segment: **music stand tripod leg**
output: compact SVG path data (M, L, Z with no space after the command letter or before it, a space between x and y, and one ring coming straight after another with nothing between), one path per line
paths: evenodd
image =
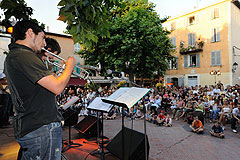
M103 133L103 118L104 120L103 116L103 112L101 112L102 116L101 120L102 124L101 123L102 127L101 125L101 131L100 128L99 121L100 119L98 115L98 111L97 114L97 119L98 117L97 122L97 132L98 130L97 136L98 134L98 150L90 154L95 155L99 155L101 156L101 160L104 160L104 155L109 153L111 152L104 152L104 141L103 136L104 138ZM101 147L100 146L100 142L99 141L100 141L100 137L102 137L102 140ZM100 150L99 147L100 149L101 148L101 152ZM101 132L101 136L100 134Z
M82 146L82 144L76 143L75 144L72 140L71 142L71 126L69 126L69 140L67 146L66 146L62 149L62 153L63 153L72 148Z

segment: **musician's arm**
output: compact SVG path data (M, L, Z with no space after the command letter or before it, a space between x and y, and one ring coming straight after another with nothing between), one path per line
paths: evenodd
M49 75L42 78L37 82L38 84L52 92L57 95L58 95L63 91L67 84L69 80L71 75L76 62L76 61L73 57L69 57L66 63L66 67L62 74L58 77L56 77L53 75Z

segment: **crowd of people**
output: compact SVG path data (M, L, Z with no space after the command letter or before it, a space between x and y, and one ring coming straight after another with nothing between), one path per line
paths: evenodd
M205 132L204 124L207 122L212 123L212 128L210 131L211 135L224 138L224 131L226 124L230 124L233 132L237 133L236 124L240 122L240 85L229 86L225 86L219 81L217 85L209 86L181 87L172 87L152 88L148 94L135 104L132 108L123 110L123 115L132 119L142 119L144 116L144 106L146 109L146 119L150 122L160 126L164 126L169 127L173 126L173 122L179 120L186 121L193 132L200 133ZM64 104L73 96L78 96L80 100L71 107L71 108L78 111L80 116L91 114L95 114L95 112L87 110L87 106L93 101L95 97L107 97L117 90L115 87L111 88L105 87L95 91L90 90L79 87L73 87L73 86L65 89L63 93L58 96L58 100L59 104ZM114 119L117 115L121 115L121 108L116 107L109 113L104 114L104 118L109 119Z

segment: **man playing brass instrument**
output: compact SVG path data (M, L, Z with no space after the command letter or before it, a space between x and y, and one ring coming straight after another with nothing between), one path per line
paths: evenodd
M76 61L73 57L69 57L65 63L66 67L61 76L56 77L47 69L39 55L38 55L46 44L45 39L45 34L42 28L31 21L26 20L18 21L14 28L13 33L14 43L10 44L9 47L10 51L5 60L5 72L16 112L14 120L14 131L17 141L23 150L22 159L26 160L33 159L44 159L48 160L61 159L62 134L61 123L62 117L60 113L58 112L56 104L56 95L60 94L63 91L69 80L76 62Z

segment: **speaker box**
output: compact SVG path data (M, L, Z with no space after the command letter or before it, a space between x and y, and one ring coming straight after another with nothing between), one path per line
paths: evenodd
M91 116L87 116L76 125L73 127L76 129L81 133L87 136L88 137L97 137L97 117ZM100 130L98 131L101 131L101 123L99 119L99 126Z
M142 133L124 127L121 131L117 134L107 146L108 151L115 155L117 157L122 160L145 160L145 142L144 138L146 136ZM122 138L123 130L124 128L124 157L122 157ZM147 145L147 158L149 154L149 144L147 136L146 135Z

